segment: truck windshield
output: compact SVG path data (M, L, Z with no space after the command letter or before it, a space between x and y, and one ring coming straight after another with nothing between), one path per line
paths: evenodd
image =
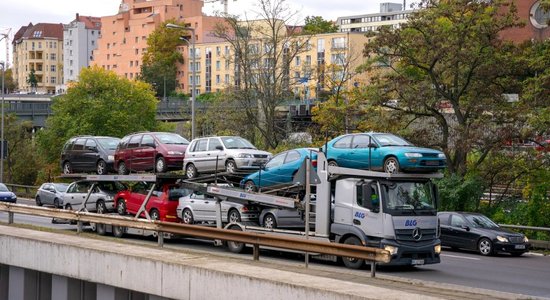
M436 215L436 202L433 191L432 185L428 182L404 182L387 182L382 185L385 195L383 203L384 207L384 211L393 215Z

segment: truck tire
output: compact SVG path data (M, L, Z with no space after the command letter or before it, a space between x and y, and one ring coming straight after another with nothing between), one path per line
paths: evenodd
M107 213L107 209L105 204L104 201L101 200L97 202L96 206L96 210L98 214L102 214ZM106 233L106 229L105 224L101 224L97 223L95 225L95 230L98 235L105 235Z
M118 238L122 238L126 232L126 228L122 226L112 226L113 236Z
M344 264L347 268L354 269L360 269L364 267L365 263L366 262L362 259L352 258L346 257L342 257L342 260ZM344 244L353 245L361 245L361 241L357 237L353 236L349 236L344 242Z
M228 250L233 253L242 253L245 247L245 245L244 243L229 241L226 242ZM240 226L236 225L231 225L233 226L229 226L228 229L233 230L237 230L242 231L242 229Z

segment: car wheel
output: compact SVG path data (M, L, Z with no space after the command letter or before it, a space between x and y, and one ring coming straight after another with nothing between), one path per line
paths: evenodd
M113 236L117 237L118 238L122 238L126 232L126 227L120 226L113 226Z
M63 165L63 174L71 174L72 172L72 168L70 162L65 162Z
M388 157L384 162L384 172L394 174L399 172L400 170L399 163L396 157Z
M240 253L244 250L245 244L240 242L228 241L227 242L227 247L230 252L235 253ZM235 230L242 231L242 229L240 226L236 225L233 225L228 227L229 230Z
M66 210L72 210L72 205L70 204L66 204L65 207Z
M53 204L55 208L59 208L61 207L60 202L58 198L55 198L53 202Z
M241 216L239 212L235 209L231 209L228 214L228 222L231 223L237 223L241 221Z
M230 160L229 159L226 163L226 172L231 173L233 173L237 171L237 166L235 162L236 161Z
M121 175L125 175L129 174L128 170L124 162L120 162L118 168L118 174Z
M483 238L479 240L478 245L478 250L481 255L488 256L493 254L493 250L492 243L488 238Z
M100 160L97 162L96 169L96 173L99 175L106 175L107 173L107 165L105 161L104 160Z
M189 179L195 178L198 175L196 167L191 163L187 165L186 170L186 177Z
M255 184L252 180L250 180L246 182L244 186L244 190L247 192L256 192L257 190L257 188Z
M122 199L118 199L116 207L116 209L119 215L126 215L126 207L125 200L121 198Z
M182 220L184 224L193 224L194 222L193 214L192 213L190 209L184 209L182 213Z
M274 215L270 213L264 217L263 224L264 227L270 229L276 229L277 227L277 223Z
M159 173L163 173L167 171L167 167L165 161L166 160L162 157L158 157L155 164L156 172Z
M41 201L39 196L36 196L35 200L36 202L36 206L42 206L43 204Z
M334 167L338 167L338 165L336 161L332 160L328 161L328 166Z
M364 265L364 260L362 259L352 258L346 257L342 257L342 260L344 264L347 268L354 269L361 269ZM344 244L351 245L361 245L360 241L357 237L353 236L349 236L344 242Z
M105 204L104 201L98 201L96 205L96 210L98 214L103 214L107 212L107 209ZM95 230L98 235L105 235L106 233L106 231L105 224L100 224L96 223L95 226Z
M158 210L156 209L152 209L149 214L152 220L160 220L160 215Z

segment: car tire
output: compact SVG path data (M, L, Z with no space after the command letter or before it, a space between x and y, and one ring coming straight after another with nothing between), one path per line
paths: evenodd
M400 169L399 163L396 157L389 157L385 159L383 168L384 172L393 174L398 173L399 173Z
M63 174L71 174L72 172L72 168L70 162L66 161L68 162L64 162L63 167Z
M113 229L113 236L118 238L122 238L126 232L126 227L120 226L113 226L112 231Z
M151 212L150 210L149 214L151 218L151 220L160 220L160 214L158 210L156 209L151 209Z
M196 177L197 177L198 173L196 167L195 168L194 164L191 163L186 166L186 171L185 169L186 176L188 179L192 179Z
M255 192L257 191L257 187L253 181L251 180L249 180L245 182L244 189L247 192Z
M346 257L342 257L342 260L344 264L347 268L354 269L360 269L364 267L365 263L366 262L362 259L352 258ZM352 236L349 237L344 240L344 244L351 245L361 245L361 242L358 237Z
M156 160L155 165L155 169L156 173L165 173L167 170L167 168L165 160L162 156L159 156Z
M106 175L108 173L107 170L107 164L104 160L100 160L97 162L96 169L96 173L99 175Z
M481 238L478 243L478 250L481 255L488 256L492 255L494 250L493 251L493 246L491 240L487 238L483 237L485 238Z
M36 206L43 206L43 203L41 201L39 196L36 196L35 200L36 204Z
M96 212L99 214L103 214L107 213L107 208L103 200L101 200L97 202L96 207ZM97 223L95 225L95 230L98 235L105 235L106 233L106 229L105 224L101 224Z
M233 253L242 253L245 247L245 244L240 242L228 241L227 240L226 244L229 251ZM240 226L236 225L231 225L233 226L229 226L227 229L231 230L235 230L242 231L242 229Z
M55 198L53 202L54 207L57 208L61 208L61 206L60 202L58 198Z
M265 228L272 229L276 229L277 227L277 222L275 216L272 214L270 213L265 215L263 221L263 225Z
M230 209L228 213L228 223L237 223L241 221L241 216L239 212L235 209Z
M125 163L126 162L121 161L118 166L118 174L121 175L125 175L129 174L129 172Z
M126 210L126 204L124 199L122 198L121 198L117 200L116 209L118 214L121 215L126 215L127 211Z
M185 224L192 224L194 223L194 219L193 214L190 209L187 208L183 210L182 215L182 222Z
M72 205L70 204L66 204L65 207L66 210L72 210Z
M225 168L227 173L235 173L237 170L237 166L234 160L227 160Z
M329 160L328 162L328 166L334 167L338 167L338 163L337 162L333 160Z

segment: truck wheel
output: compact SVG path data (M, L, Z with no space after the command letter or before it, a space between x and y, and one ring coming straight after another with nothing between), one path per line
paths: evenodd
M352 269L360 269L365 265L363 259L352 258L346 257L342 257L343 262L346 267ZM357 237L353 236L352 236L347 238L344 242L344 244L353 245L361 245L360 241Z
M122 226L113 226L112 228L113 232L113 236L118 238L122 238L126 232L126 228Z
M244 243L229 241L227 241L227 247L230 252L235 253L242 253L244 249L245 245ZM228 227L229 230L237 230L242 231L241 227L237 225L233 225Z
M99 201L97 202L96 207L96 212L99 214L103 214L107 212L107 209L104 201ZM95 230L98 235L105 235L106 233L106 231L105 224L100 224L96 223L95 226Z

